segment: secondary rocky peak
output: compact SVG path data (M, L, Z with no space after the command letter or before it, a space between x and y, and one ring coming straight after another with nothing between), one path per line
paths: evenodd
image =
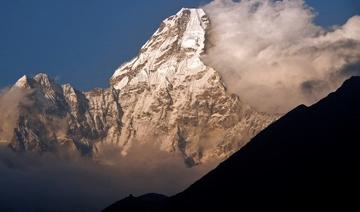
M54 79L50 77L47 74L41 73L38 74L33 77L33 78L40 86L50 88L59 90L61 86L56 83Z
M14 85L15 87L20 88L27 89L25 88L30 88L31 86L30 80L28 76L25 75L23 76L19 79L18 80Z
M41 81L42 80L49 81L50 79L50 78L47 74L43 73L39 73L35 75L34 78L36 81Z

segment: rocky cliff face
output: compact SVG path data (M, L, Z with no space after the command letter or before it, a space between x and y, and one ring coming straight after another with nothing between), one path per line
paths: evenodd
M59 147L66 146L74 150L79 150L82 154L91 155L95 152L95 144L98 142L106 142L117 138L121 131L122 110L119 101L119 92L111 88L103 90L98 89L85 93L80 92L68 84L62 86L58 85L55 81L44 74L38 74L33 79L26 76L22 77L11 89L20 89L27 93L26 97L30 103L29 105L19 105L19 120L12 139L10 146L17 151L56 151Z
M14 85L12 89L21 89L28 92L27 97L31 102L32 107L21 105L18 121L10 146L17 151L58 151L59 147L65 147L79 151L85 155L95 155L101 153L107 144L117 144L121 149L121 154L126 156L133 145L151 142L159 145L162 150L169 152L182 154L186 163L190 166L205 162L211 159L223 160L243 146L256 134L274 120L274 116L259 113L242 101L236 96L227 92L218 73L212 68L203 63L201 56L205 52L206 32L210 25L210 21L202 9L183 9L175 15L163 21L158 29L151 38L141 49L137 57L121 66L114 74L110 80L110 88L104 89L96 89L89 92L80 92L68 84L61 86L44 74L36 75L33 79L25 76Z

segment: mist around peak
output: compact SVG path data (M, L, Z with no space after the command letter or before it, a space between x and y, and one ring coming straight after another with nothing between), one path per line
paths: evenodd
M216 69L222 76L229 91L239 95L242 100L262 111L273 113L284 113L301 104L311 105L339 87L343 81L351 76L359 74L360 60L360 16L353 16L343 25L326 29L313 23L316 12L302 0L277 1L267 0L258 0L254 1L248 0L239 1L225 0L215 0L203 7L211 21L211 28L208 32L207 54L202 58L205 62Z

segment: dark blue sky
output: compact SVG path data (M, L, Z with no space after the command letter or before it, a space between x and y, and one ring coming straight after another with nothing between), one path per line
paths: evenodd
M138 50L157 28L163 19L174 14L182 7L197 7L211 1L209 0L79 0L0 0L0 88L11 84L24 74L31 75L41 72L47 73L54 77L61 83L69 82L82 90L88 90L95 87L106 87L110 76L119 65L137 54ZM318 12L317 23L324 26L341 25L350 17L356 14L360 14L360 0L307 0L308 4Z

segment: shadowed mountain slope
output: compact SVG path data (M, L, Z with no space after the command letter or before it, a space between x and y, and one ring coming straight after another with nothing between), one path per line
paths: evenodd
M247 211L253 209L311 209L358 208L359 177L360 153L360 138L359 134L360 112L360 77L353 77L344 83L342 87L311 107L299 106L261 132L248 144L208 174L184 191L157 204L153 208L149 207L142 211L181 211L189 209L203 210L226 209L234 208ZM122 201L117 203L117 207L107 211L135 211L143 202L140 198L130 207L122 207Z

